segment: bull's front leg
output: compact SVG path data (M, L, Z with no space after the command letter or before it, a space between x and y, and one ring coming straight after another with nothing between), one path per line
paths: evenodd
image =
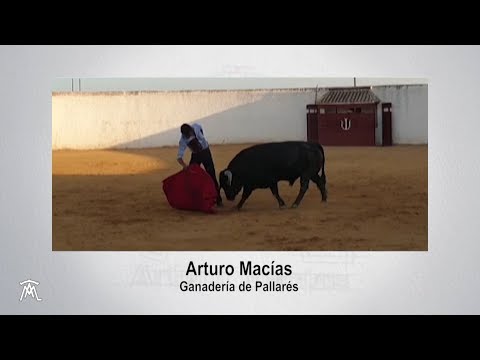
M240 201L236 207L238 211L239 210L243 207L243 206L245 202L251 194L253 190L252 189L248 187L244 187L241 200Z
M302 200L305 194L308 189L309 181L310 181L309 177L303 176L301 178L301 185L299 193L295 201L292 205L291 207L293 208L297 208Z

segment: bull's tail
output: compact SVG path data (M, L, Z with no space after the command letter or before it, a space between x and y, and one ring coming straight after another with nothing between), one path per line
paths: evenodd
M319 172L320 180L318 184L317 184L321 193L322 197L322 201L327 201L327 190L326 183L325 162L325 155L323 147L319 144L317 144L318 149L321 157L321 167Z
M323 146L317 143L317 146L321 156L321 167L319 173L322 182L326 183L325 164L325 156Z

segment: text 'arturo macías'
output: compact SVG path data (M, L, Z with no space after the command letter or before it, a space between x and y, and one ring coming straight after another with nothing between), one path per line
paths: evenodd
M238 268L238 273L241 275L252 276L267 276L274 275L278 276L285 275L291 275L292 273L291 265L287 265L275 264L275 260L268 264L261 265L257 264L254 264L250 261L240 261ZM185 275L191 275L218 276L227 275L229 276L235 274L237 270L233 265L217 264L212 265L207 262L203 264L196 264L192 261L190 261Z

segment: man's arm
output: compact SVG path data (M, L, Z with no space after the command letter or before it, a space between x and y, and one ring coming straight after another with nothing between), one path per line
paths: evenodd
M187 146L186 142L181 139L179 142L179 147L177 157L177 162L185 169L187 168L187 164L183 161L183 157Z
M202 126L200 124L196 124L196 126L195 130L197 138L201 145L203 149L207 148L209 145L207 140L204 134Z
M205 138L202 126L200 124L196 124L196 125L198 128L198 132L196 132L197 139L201 142L206 141L206 138Z

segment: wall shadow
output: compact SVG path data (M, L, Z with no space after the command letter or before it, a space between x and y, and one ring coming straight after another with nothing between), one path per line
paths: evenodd
M301 140L306 139L306 106L312 94L306 93L299 93L297 97L289 93L262 94L261 99L245 104L239 105L217 113L195 119L188 123L200 123L204 129L205 135L210 144L251 143L290 140ZM183 122L179 121L176 127L130 141L120 143L108 148L115 149L147 148L152 147L177 146L180 135L179 127Z

